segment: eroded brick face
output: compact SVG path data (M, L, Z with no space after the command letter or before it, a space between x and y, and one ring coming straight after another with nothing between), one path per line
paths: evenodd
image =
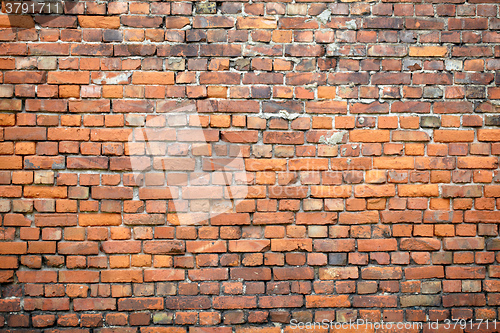
M0 330L53 332L67 327L72 332L267 332L293 332L291 322L368 320L374 322L421 322L451 319L499 319L500 265L498 233L500 196L498 160L500 153L500 21L498 0L360 1L356 0L269 2L228 1L216 2L81 1L68 4L61 16L0 14Z

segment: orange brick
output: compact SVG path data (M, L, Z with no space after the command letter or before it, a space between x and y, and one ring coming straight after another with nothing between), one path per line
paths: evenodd
M414 57L443 57L447 55L448 49L447 47L439 46L421 46L417 47L410 47L409 50L409 56Z

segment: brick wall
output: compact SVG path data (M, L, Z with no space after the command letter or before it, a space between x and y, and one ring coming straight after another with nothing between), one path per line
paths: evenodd
M67 4L63 16L0 15L0 198L0 330L57 332L66 327L72 332L258 332L293 332L290 321L353 320L420 322L450 319L497 319L500 302L499 224L500 87L500 24L498 0L397 0L311 2L289 1L162 2L158 1L78 2Z

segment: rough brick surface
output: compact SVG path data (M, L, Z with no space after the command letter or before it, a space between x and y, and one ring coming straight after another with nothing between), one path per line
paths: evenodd
M8 332L191 332L294 332L291 322L355 320L409 322L500 319L500 243L498 237L500 218L500 16L498 0L423 0L247 1L234 0L217 2L129 1L69 1L58 15L0 15L0 330ZM424 328L423 332L496 332L499 328L470 327L447 330L444 326Z

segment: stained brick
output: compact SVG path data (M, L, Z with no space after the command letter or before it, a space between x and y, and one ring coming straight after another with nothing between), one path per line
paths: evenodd
M159 310L163 309L163 298L157 298L159 297L151 298L136 298L124 298L118 300L118 311L131 311L152 310Z

